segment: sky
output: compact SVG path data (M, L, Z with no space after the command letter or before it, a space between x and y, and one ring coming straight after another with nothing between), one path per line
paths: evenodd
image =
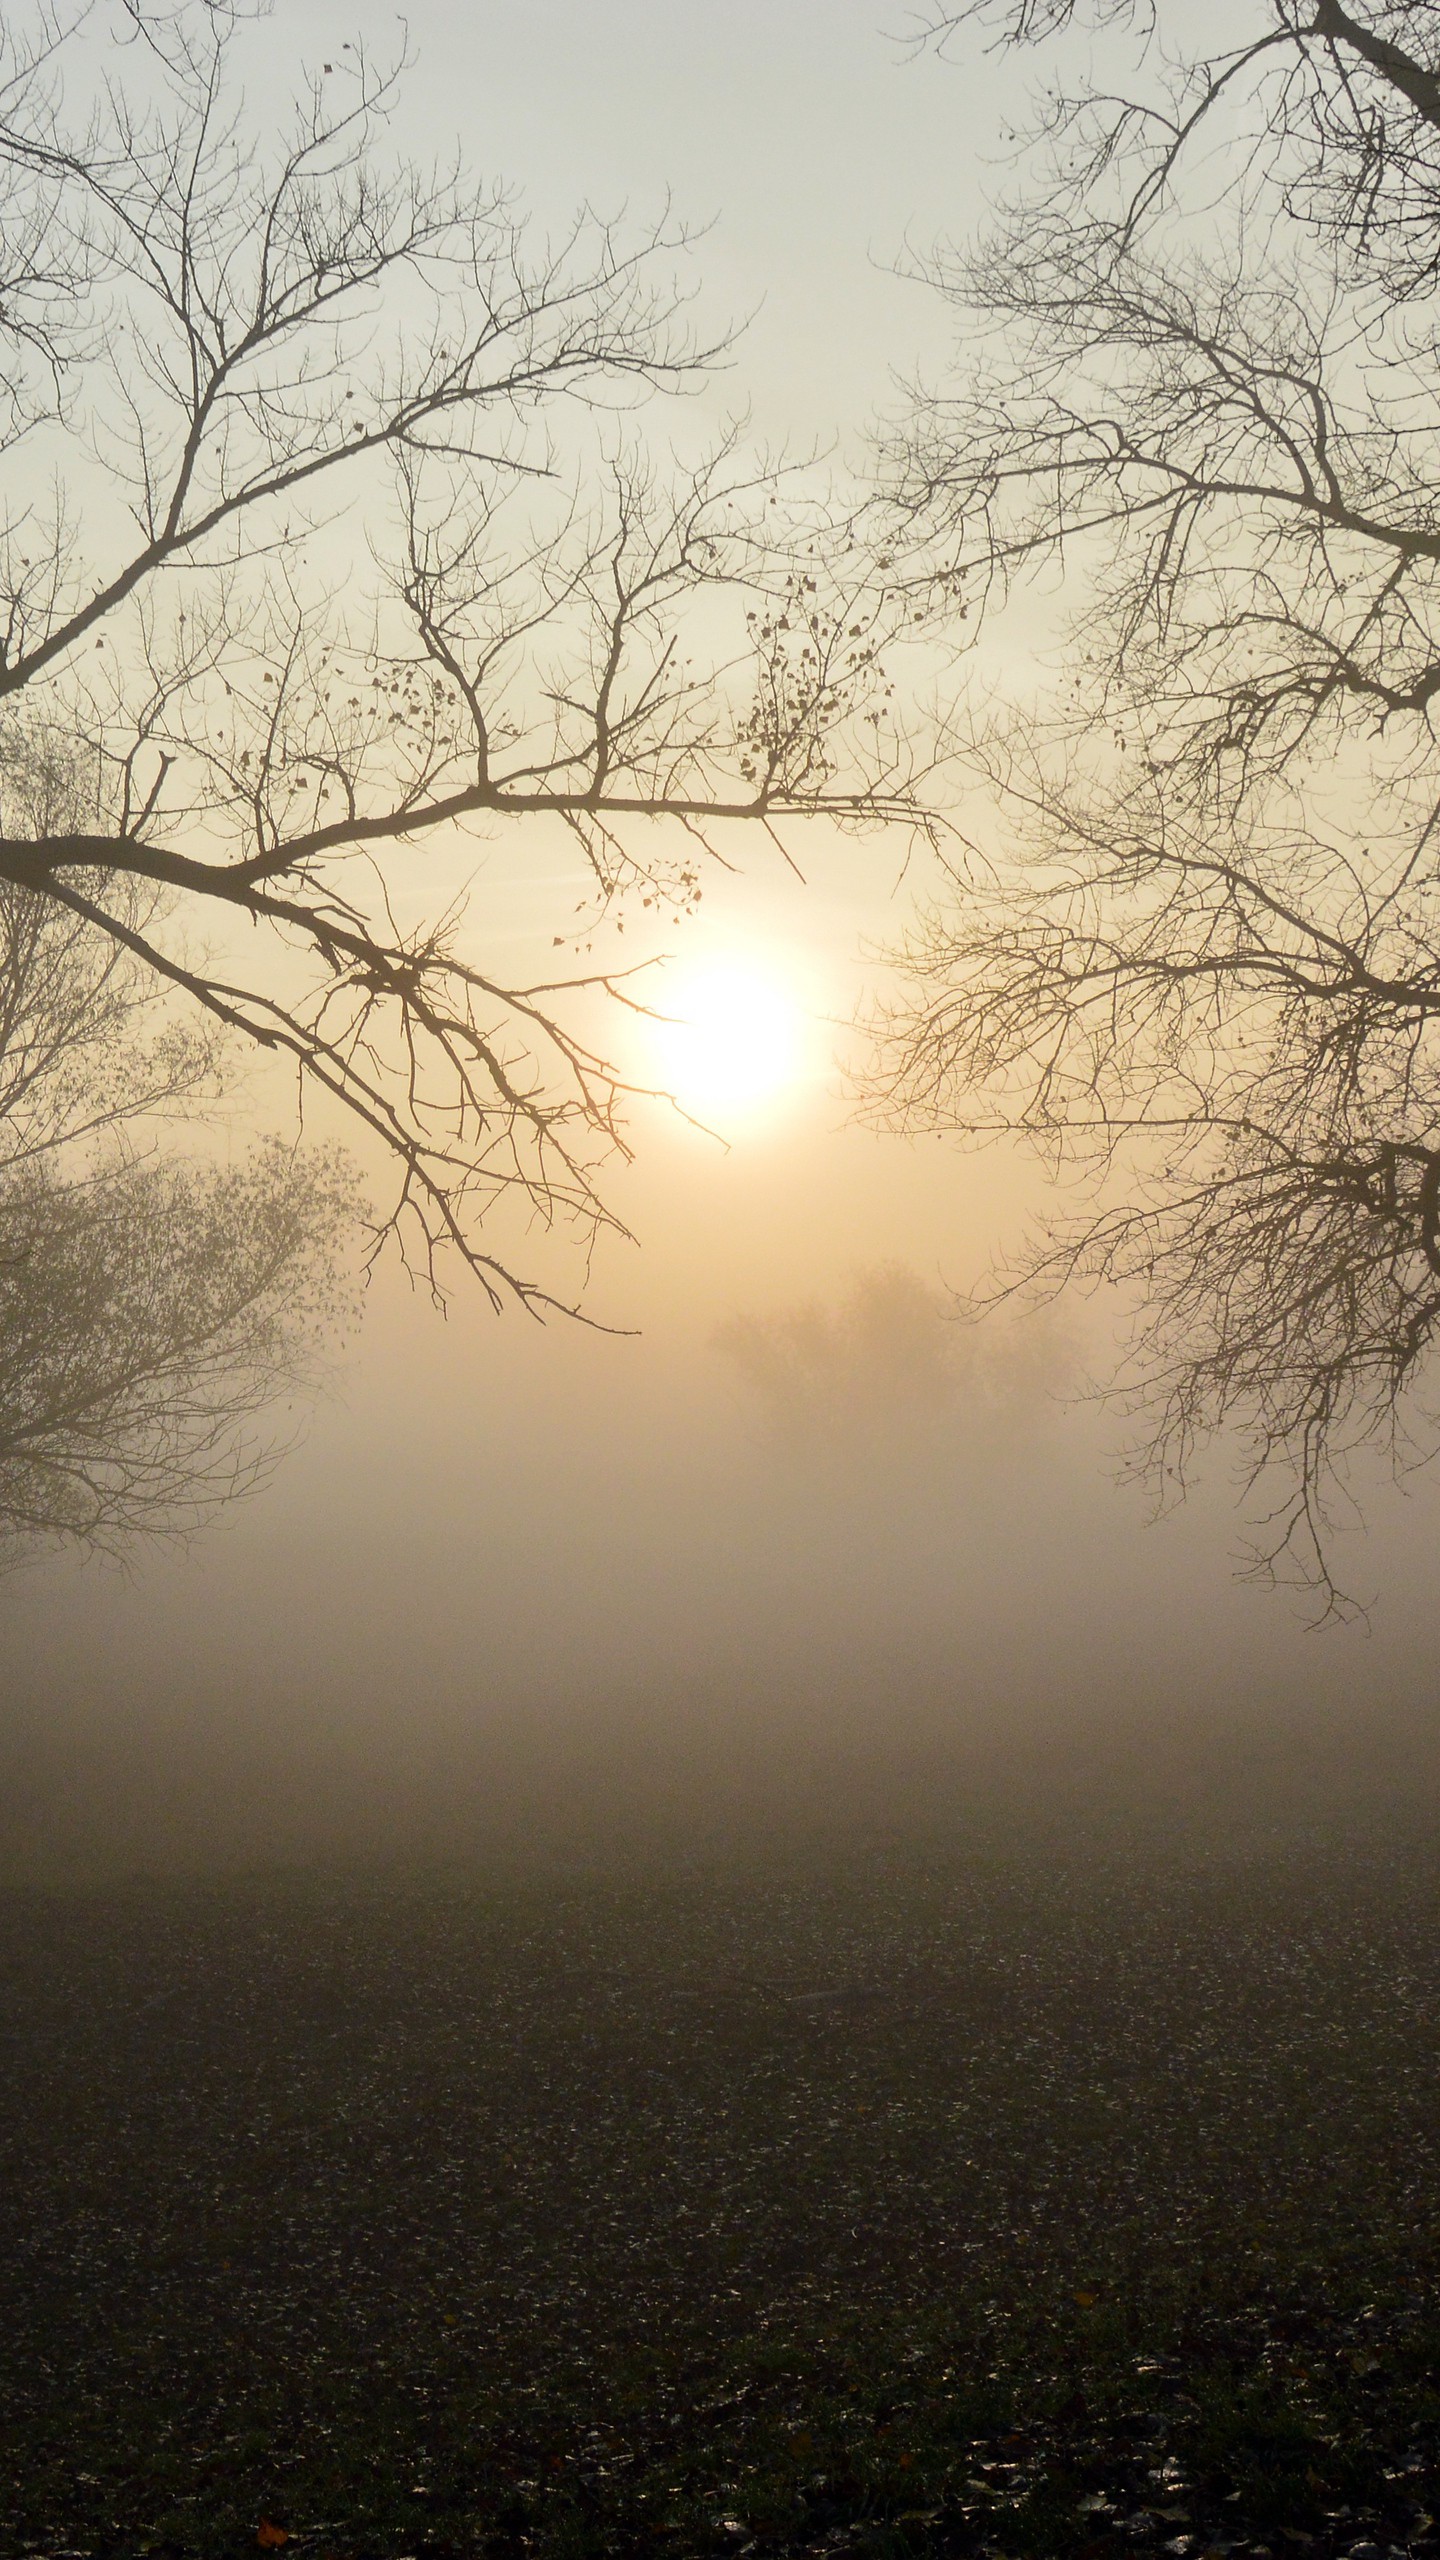
M861 1319L973 1281L1039 1198L1034 1170L857 1128L835 1067L847 1020L914 895L892 848L816 838L799 847L803 882L772 856L708 887L702 923L666 929L677 971L738 970L789 1005L796 1055L778 1094L729 1112L729 1145L643 1105L610 1195L638 1241L603 1250L587 1305L609 1331L495 1316L462 1290L443 1318L390 1272L277 1478L183 1555L149 1553L127 1574L69 1556L35 1560L0 1586L0 1878L241 1867L359 1855L620 1857L808 1826L925 1825L1002 1800L1052 1822L1406 1820L1434 1802L1431 1496L1379 1489L1351 1570L1380 1595L1371 1630L1312 1635L1286 1600L1238 1584L1223 1450L1192 1505L1158 1525L1114 1476L1121 1426L1082 1392L1107 1351L1103 1309L979 1348L947 1335L945 1381L928 1400L893 1392L895 1336ZM473 163L511 179L538 223L560 225L578 199L648 213L666 194L708 231L694 253L705 312L750 320L712 407L747 410L762 440L851 451L906 371L943 360L945 318L896 262L979 218L1014 91L1002 66L915 56L884 0L726 5L415 0L400 135L421 152L460 136ZM553 845L509 840L488 850L475 887L488 932L525 938L570 882ZM358 30L379 54L396 39L391 13L285 0L252 74L256 90ZM734 1346L745 1324L818 1345L844 1409L826 1424L765 1392Z

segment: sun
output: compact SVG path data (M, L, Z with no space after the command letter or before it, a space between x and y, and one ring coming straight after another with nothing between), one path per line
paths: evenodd
M665 1018L655 1025L660 1080L685 1111L723 1130L738 1120L752 1118L774 1103L801 1078L804 1061L803 1023L798 1004L777 977L746 961L725 959L668 976L655 1007Z

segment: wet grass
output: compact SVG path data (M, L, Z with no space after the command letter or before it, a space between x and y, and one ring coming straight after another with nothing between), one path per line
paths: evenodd
M0 2174L6 2318L0 2325L0 2546L43 2554L369 2554L1042 2553L1435 2551L1440 2510L1440 1863L1427 1852L1342 1843L1067 1851L1019 1839L944 1852L836 1853L791 1871L491 1886L464 1876L8 1897L0 1908Z

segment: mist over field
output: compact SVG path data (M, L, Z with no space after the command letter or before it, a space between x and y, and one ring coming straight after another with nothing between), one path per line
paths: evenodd
M959 1324L933 1279L897 1263L853 1266L755 1312L716 1306L635 1340L377 1306L357 1369L267 1491L183 1558L149 1555L135 1576L65 1558L11 1579L0 1855L12 1879L216 1872L436 1857L546 1869L785 1855L808 1842L967 1837L991 1814L1078 1838L1138 1830L1248 1837L1349 1823L1408 1836L1432 1822L1438 1772L1424 1570L1430 1515L1422 1499L1381 1503L1384 1555L1356 1541L1355 1571L1384 1570L1372 1631L1309 1632L1293 1601L1235 1585L1228 1487L1159 1524L1114 1474L1119 1425L1084 1400L1086 1337L1064 1316Z
M775 1128L743 1128L731 1146L654 1121L621 1198L641 1245L607 1250L589 1304L616 1332L452 1301L446 1316L392 1274L373 1286L364 1323L271 1482L181 1552L146 1548L129 1565L40 1556L7 1579L0 1874L38 1884L449 1862L509 1875L851 1857L903 1840L966 1843L1017 1821L1074 1846L1125 1837L1229 1842L1426 1836L1440 1783L1429 1611L1435 1496L1372 1466L1340 1556L1371 1621L1314 1632L1307 1597L1244 1584L1230 1453L1208 1453L1192 1498L1166 1518L1123 1474L1127 1422L1093 1392L1114 1356L1106 1301L966 1320L954 1292L972 1286L1034 1199L1020 1175L854 1132L830 1073Z

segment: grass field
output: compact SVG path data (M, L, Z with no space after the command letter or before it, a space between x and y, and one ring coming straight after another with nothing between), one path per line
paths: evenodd
M845 1850L684 1875L496 1882L458 1873L6 1896L0 1906L1 2544L37 2554L418 2554L1267 2552L1289 2556L1440 2549L1440 1859L1371 1838L1076 1848L1016 1833L999 1842Z

